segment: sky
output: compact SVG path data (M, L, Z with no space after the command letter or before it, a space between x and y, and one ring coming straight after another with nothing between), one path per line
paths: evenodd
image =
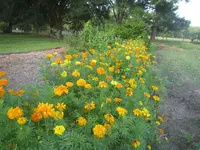
M199 26L200 28L200 0L190 0L190 2L186 3L183 1L178 4L179 8L177 12L178 13L180 17L186 17L184 18L191 21L191 26Z

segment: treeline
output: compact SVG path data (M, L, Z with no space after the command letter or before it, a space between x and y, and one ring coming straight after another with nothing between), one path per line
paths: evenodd
M69 31L78 32L82 30L86 22L91 21L94 26L101 26L104 28L107 23L116 25L122 29L118 30L120 36L130 36L130 32L134 34L140 35L140 33L144 31L151 35L151 40L154 41L157 34L166 31L177 32L188 28L190 24L190 21L188 21L183 18L178 17L175 12L178 9L177 4L180 0L0 0L0 26L1 30L5 33L11 33L13 28L13 27L21 29L25 31L38 32L44 30L49 31L50 35L55 36L62 37L63 31Z

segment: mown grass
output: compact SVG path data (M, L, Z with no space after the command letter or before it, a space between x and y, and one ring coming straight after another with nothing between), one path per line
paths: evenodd
M200 50L200 45L192 44L188 45L184 43L181 43L172 45L172 43L171 46L175 46L173 47L165 47L157 53L159 63L156 69L158 73L161 77L167 77L168 84L178 85L182 85L188 83L194 84L196 85L200 85ZM159 46L160 43L156 43L158 44L154 44L154 46ZM184 46L182 50L181 49L179 50L175 48L182 48L182 46ZM162 44L164 44L168 43L170 45L169 41ZM189 52L189 48L191 48L190 50Z
M177 48L181 48L187 50L200 50L200 44L195 44L188 42L179 41L171 40L159 40L155 43L161 44L164 44L169 46L173 46Z
M24 52L40 50L49 49L58 47L62 47L66 45L65 44L63 41L60 41L46 37L37 36L33 35L29 35L21 34L23 35L17 34L0 34L0 53L4 53L19 52Z

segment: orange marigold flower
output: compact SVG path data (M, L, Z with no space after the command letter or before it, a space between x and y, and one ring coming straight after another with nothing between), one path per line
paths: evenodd
M110 114L105 114L104 117L106 121L107 121L111 124L113 124L115 122L115 118Z
M134 148L136 148L140 146L142 144L137 140L139 139L134 139L132 144Z
M102 88L106 88L108 84L104 81L100 81L98 87Z
M151 97L149 93L144 92L145 97L150 98Z
M76 77L80 77L80 72L78 70L74 70L72 74L72 76Z
M77 82L77 86L81 87L86 85L86 81L84 79L80 78L81 79L77 80L76 84Z
M112 80L112 76L106 76L107 81L108 80Z
M68 87L72 87L73 86L73 82L66 82L66 86Z
M127 88L126 91L126 96L132 96L133 94L133 89L131 88Z
M19 96L22 96L23 95L25 91L23 90L18 90L18 92L17 90L15 94Z
M104 68L100 67L96 69L97 73L100 75L106 74L105 73L105 72Z
M119 103L123 100L120 98L115 98L114 101L117 103Z
M96 137L99 138L103 138L104 137L106 133L106 128L102 125L98 124L94 126L96 127L93 128L93 132Z
M86 84L85 83L84 88L89 89L93 88L92 87L91 84Z
M87 120L83 117L78 117L80 118L76 118L78 119L76 120L79 126L86 126Z
M7 75L6 74L6 72L2 72L4 71L0 72L0 77Z
M123 85L119 83L115 86L115 87L119 89L123 88Z
M85 109L89 111L95 109L95 104L93 100L91 103L87 103L84 107Z
M4 96L5 92L4 88L1 86L0 87L0 98Z
M106 123L105 122L104 127L107 129L111 129L111 125Z
M0 79L0 86L4 86L8 85L8 80L4 78L2 79Z
M96 66L97 60L93 59L91 60L90 61L90 65L92 66Z
M18 106L14 108L10 108L7 112L7 114L8 118L12 120L20 118L23 114L23 110L19 107Z
M42 114L40 113L33 113L31 116L31 120L35 122L37 122L41 120L42 118Z
M67 94L68 94L68 90L67 86L61 85L55 88L54 89L54 94L58 96L60 96L64 94L64 93Z
M57 64L61 64L62 63L62 59L60 58L56 58L55 63Z

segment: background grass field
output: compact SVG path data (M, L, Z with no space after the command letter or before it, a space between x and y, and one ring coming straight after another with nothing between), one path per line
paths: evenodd
M59 41L55 39L52 39L48 37L37 36L33 35L27 35L21 34L23 35L15 34L8 34L6 35L0 34L0 53L20 52L25 52L32 51L49 49L58 47L62 47L66 45L65 44L64 41Z

